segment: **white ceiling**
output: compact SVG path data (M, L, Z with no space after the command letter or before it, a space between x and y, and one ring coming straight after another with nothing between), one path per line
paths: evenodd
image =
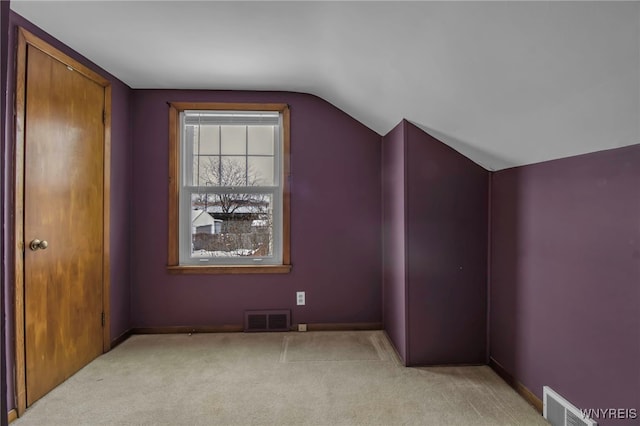
M380 134L384 135L404 117L490 170L494 170L594 151L640 143L640 2L331 2L43 1L12 0L11 8L134 88L285 90L312 93L332 103Z

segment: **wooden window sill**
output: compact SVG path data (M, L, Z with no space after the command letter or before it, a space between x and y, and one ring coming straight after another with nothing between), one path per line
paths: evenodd
M204 266L194 265L177 265L173 266L167 266L167 269L170 274L183 275L192 274L204 275L217 274L285 274L291 272L292 265L245 265L223 266L214 266L208 265Z

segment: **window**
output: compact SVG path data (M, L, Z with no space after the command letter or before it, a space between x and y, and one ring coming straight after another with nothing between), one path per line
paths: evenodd
M289 110L286 104L170 103L169 236L168 267L170 271L180 273L284 273L290 271L289 238L289 195L288 190L289 164Z

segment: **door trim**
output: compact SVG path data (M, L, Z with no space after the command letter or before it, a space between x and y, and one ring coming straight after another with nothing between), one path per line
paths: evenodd
M24 173L25 150L26 76L27 47L30 45L75 70L104 88L104 108L103 215L103 252L102 303L105 320L102 339L103 343L103 353L108 351L111 345L110 338L110 220L111 118L111 84L109 80L42 40L23 28L19 26L16 64L15 121L14 188L14 266L15 277L14 298L15 340L15 396L18 415L22 415L26 409L25 325L24 282Z

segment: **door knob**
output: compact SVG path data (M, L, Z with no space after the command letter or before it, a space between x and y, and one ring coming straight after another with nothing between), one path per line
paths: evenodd
M30 244L29 246L32 251L38 251L36 250L41 249L43 250L47 248L49 243L45 240L34 239Z

